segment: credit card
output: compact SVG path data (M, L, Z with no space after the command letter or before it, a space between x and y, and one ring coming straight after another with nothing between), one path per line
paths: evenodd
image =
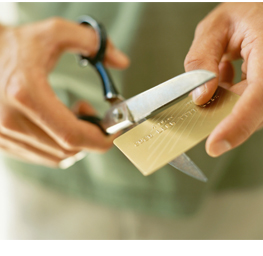
M129 131L115 139L114 143L126 156L144 175L148 175L156 171L171 161L178 156L190 149L203 140L210 134L220 121L230 114L233 107L239 98L239 96L229 91L219 87L217 92L209 102L202 106L198 106L193 103L191 95L185 98L133 128Z

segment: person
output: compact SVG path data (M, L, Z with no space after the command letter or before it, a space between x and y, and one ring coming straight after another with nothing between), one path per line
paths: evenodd
M0 103L0 148L14 157L35 163L30 164L7 157L3 160L7 169L12 170L13 206L18 215L14 215L8 231L8 238L127 239L215 239L262 238L263 234L255 216L263 210L257 201L251 201L249 207L243 203L244 198L261 198L262 182L261 131L254 133L262 124L261 107L262 97L260 63L262 34L260 24L263 8L262 3L222 3L212 11L216 4L197 3L18 3L20 25L16 27L1 26L0 35L1 96ZM195 104L203 104L209 100L219 85L241 95L231 114L219 124L206 141L206 151L211 156L222 156L215 159L206 156L203 142L188 153L209 178L209 182L205 184L190 178L168 166L146 178L114 147L109 150L116 135L105 137L95 125L76 119L76 114L94 114L96 110L101 116L109 106L103 101L99 80L93 69L82 69L75 64L71 54L61 54L68 51L91 56L96 53L97 39L93 30L79 25L73 21L85 11L105 24L111 39L108 44L105 62L110 67L127 68L130 60L117 49L122 49L131 59L131 66L125 72L115 71L113 75L122 94L127 98L183 72L201 68L216 72L217 79L207 83L192 93ZM89 151L88 156L66 170L55 169L63 159L76 155L81 150ZM242 82L233 84L234 73L232 61L242 57ZM218 191L234 190L234 194L228 193L222 198ZM192 45L188 52L197 22L197 27ZM249 195L243 190L250 187ZM44 183L46 188L35 184ZM96 152L106 152L101 155ZM248 234L248 224L251 228Z

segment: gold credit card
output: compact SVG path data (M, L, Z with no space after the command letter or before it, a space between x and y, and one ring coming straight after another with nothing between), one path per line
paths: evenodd
M193 103L191 95L187 97L170 107L150 118L124 134L115 139L114 143L127 157L144 175L148 175L159 169L206 138L219 123L222 120L228 115L239 98L239 96L231 92L219 87L218 91L209 102L202 106L197 106Z

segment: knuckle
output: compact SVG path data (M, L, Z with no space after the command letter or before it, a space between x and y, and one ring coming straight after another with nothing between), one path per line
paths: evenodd
M201 59L199 55L195 54L193 54L189 53L186 57L184 62L184 66L187 72L188 71L189 71L193 69L197 68L202 65L204 61Z
M28 101L28 96L26 92L18 85L12 85L11 87L10 85L8 92L8 96L10 100L17 104L22 105L26 104Z
M206 22L205 19L201 20L197 25L195 31L196 34L202 33L204 30L206 26Z
M211 14L207 16L200 21L197 25L195 31L195 35L202 35L203 33L207 34L208 33L213 33L215 30L215 26L218 29L226 28L229 22L228 18L224 17L223 17L220 15L212 15L212 13L209 13Z
M14 77L11 78L12 81L11 82L6 88L6 97L9 101L15 105L27 107L30 107L31 103L31 99L30 96L25 87L18 78L14 76Z
M2 134L4 134L8 133L8 131L12 130L12 119L7 115L1 115L0 118L0 130Z
M51 32L53 31L54 33L58 33L57 32L61 27L63 24L64 20L62 18L58 17L53 17L47 20L46 21L46 25L49 31Z
M62 18L58 17L54 17L45 21L44 25L44 29L46 33L43 33L44 39L42 43L44 43L46 48L51 56L57 53L57 49L60 47L61 41L60 43L60 38L65 26L65 20Z
M253 132L249 126L249 125L244 124L240 126L239 129L239 136L242 141L244 141L249 138L252 134Z

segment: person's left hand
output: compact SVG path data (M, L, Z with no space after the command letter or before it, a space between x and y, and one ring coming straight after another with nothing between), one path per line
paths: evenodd
M228 116L216 127L207 140L206 145L206 150L209 155L215 157L220 155L231 149L236 147L248 139L257 129L261 128L263 121L263 26L263 3L222 3L204 19L197 27L194 40L185 61L185 67L186 71L197 69L206 69L218 74L217 78L196 89L193 93L193 101L199 105L206 103L212 96L216 90L218 84L240 95L240 99L234 107L231 114ZM233 85L234 70L231 61L239 58L243 58L242 71L242 82Z

